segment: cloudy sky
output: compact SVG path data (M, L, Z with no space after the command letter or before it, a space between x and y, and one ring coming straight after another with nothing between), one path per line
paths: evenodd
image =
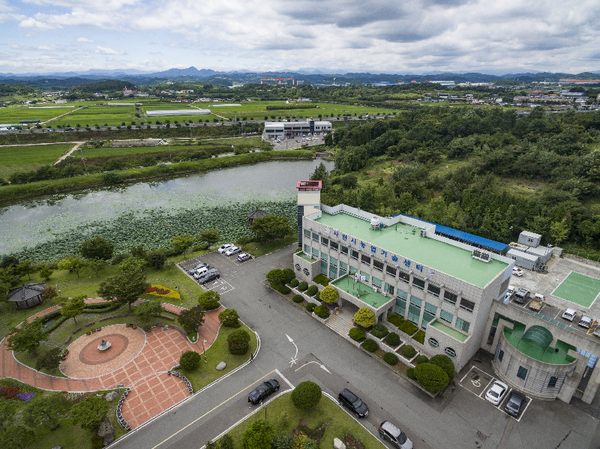
M194 66L198 69L268 71L316 69L330 73L360 72L387 73L479 72L496 74L532 71L571 72L600 71L600 0L380 0L376 1L354 0L52 0L0 0L0 73L38 73L80 71L95 69L132 69L154 71Z

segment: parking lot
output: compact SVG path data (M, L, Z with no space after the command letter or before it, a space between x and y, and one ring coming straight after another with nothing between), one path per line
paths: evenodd
M496 406L485 399L485 394L495 381L499 379L486 372L479 368L472 366L470 370L462 377L459 383L461 386L484 401L491 407L498 409L502 413L513 418L519 423L533 401L528 395L524 408L519 417L513 417L504 410L506 403L513 389L509 387L509 388L499 404Z

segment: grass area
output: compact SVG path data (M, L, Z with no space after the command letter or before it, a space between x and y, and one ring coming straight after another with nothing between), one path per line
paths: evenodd
M0 166L18 166L34 164L52 164L61 156L68 152L73 146L73 144L51 144L47 145L37 145L9 146L0 146Z
M39 120L42 122L69 112L71 112L82 105L58 105L61 106L75 106L71 107L45 108L41 106L54 106L50 104L47 105L31 106L13 106L5 108L0 108L0 123L18 124L23 120Z
M252 242L241 246L245 252L247 252L256 257L267 254L277 249L282 248L297 242L297 236L295 234L284 238L264 243Z
M248 361L250 354L255 352L257 345L256 335L247 326L243 325L238 328L233 328L221 326L218 337L206 351L203 357L203 361L199 369L194 371L178 370L189 379L192 384L194 391L198 391L224 375L230 372ZM251 338L248 352L243 355L234 355L229 353L227 338L230 334L241 329L247 331ZM221 362L225 362L227 366L223 371L217 371L216 366Z
M112 106L92 104L89 102L82 104L88 107L80 109L66 116L51 122L51 126L55 127L59 125L75 127L78 123L82 127L88 127L102 126L106 124L112 126L121 126L124 121L127 126L133 121L137 119L134 114L134 105L126 106Z
M327 422L328 424L319 447L324 448L329 448L333 447L334 438L342 439L346 434L350 434L363 443L365 448L372 449L378 448L385 449L384 445L335 402L326 396L322 397L319 403L313 410L302 411L293 406L291 399L291 392L280 396L262 407L260 411L230 431L229 434L237 447L241 447L243 433L250 424L259 419L266 419L274 426L276 433L288 433L298 426L300 419L306 420L306 427L314 429Z

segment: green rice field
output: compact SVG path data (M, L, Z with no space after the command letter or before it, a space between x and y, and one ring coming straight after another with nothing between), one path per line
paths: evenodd
M48 145L11 146L0 146L0 166L12 166L38 164L49 164L53 163L61 156L70 150L74 144L50 144Z
M71 113L81 106L81 102L78 106L70 105L59 105L62 106L73 106L75 107L68 107L47 108L31 106L24 106L0 108L0 123L7 124L17 124L21 122L21 120L39 120L42 122L67 113Z

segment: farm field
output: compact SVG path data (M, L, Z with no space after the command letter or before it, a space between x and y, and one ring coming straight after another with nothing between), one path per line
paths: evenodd
M35 107L23 106L13 107L0 108L0 123L7 124L18 124L22 120L40 120L42 122L61 115L76 110L78 106L70 107L47 108L40 106ZM63 107L67 105L59 105Z
M51 144L49 145L9 146L6 147L0 146L0 179L6 179L13 173L19 171L30 171L35 170L41 166L54 163L58 158L70 150L74 144Z
M112 126L121 126L124 121L128 126L136 118L134 114L134 105L128 107L122 106L92 105L89 102L87 108L78 110L67 116L51 122L52 127L61 126L69 126L74 127L78 124L82 127L91 127L102 126L106 124Z

